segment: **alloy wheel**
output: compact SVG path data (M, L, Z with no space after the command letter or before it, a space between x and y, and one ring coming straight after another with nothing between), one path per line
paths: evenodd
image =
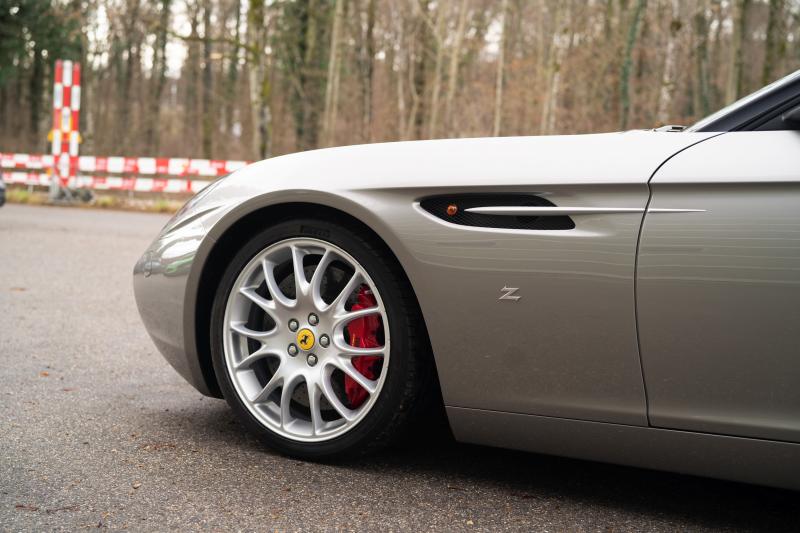
M349 253L332 244L318 239L292 238L272 244L254 257L243 269L234 283L225 308L223 342L225 364L237 394L245 406L261 424L285 438L303 442L321 442L340 436L361 422L378 399L387 374L390 345L388 321L383 301L369 274Z

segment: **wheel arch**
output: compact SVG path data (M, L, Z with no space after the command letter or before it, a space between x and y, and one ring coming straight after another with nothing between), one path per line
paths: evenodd
M371 238L395 264L412 292L424 329L425 341L432 358L432 349L424 317L414 287L409 278L404 267L392 248L378 232L358 218L342 210L321 204L308 202L286 202L256 208L240 217L226 228L215 240L203 263L195 291L196 299L194 306L193 335L199 365L208 390L212 396L221 398L222 394L218 383L211 356L210 331L211 311L217 287L227 265L225 258L231 256L250 238L258 231L269 225L291 218L309 217L335 221ZM432 359L434 372L436 372L435 359ZM435 385L439 388L437 376Z

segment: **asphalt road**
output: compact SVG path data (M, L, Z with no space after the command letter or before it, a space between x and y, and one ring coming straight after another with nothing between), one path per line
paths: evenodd
M462 445L443 439L383 453L358 462L322 465L286 459L261 446L241 428L223 401L203 397L171 370L152 345L139 320L132 293L131 270L137 257L166 220L161 215L6 205L0 213L0 530L71 530L100 527L141 530L191 529L234 530L541 530L551 531L798 530L800 495L791 492L593 463Z

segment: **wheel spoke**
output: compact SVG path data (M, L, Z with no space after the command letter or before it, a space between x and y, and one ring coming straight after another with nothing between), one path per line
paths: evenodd
M349 409L341 402L333 390L330 381L330 374L329 372L327 378L322 380L321 384L321 391L327 401L344 420L349 422L355 418L356 412Z
M372 356L383 357L385 353L385 346L365 348L352 346L345 343L337 343L336 347L339 350L340 356L348 358L362 356Z
M334 363L336 367L341 370L360 385L365 390L371 395L377 390L377 381L368 379L355 368L350 359L341 359Z
M321 294L321 285L326 270L334 258L334 253L330 250L326 250L316 267L310 282L311 292L311 296L315 304L319 307L323 307L324 305Z
M259 295L253 287L244 287L239 290L240 293L260 308L272 318L277 324L279 321L279 316L276 310L276 305L274 301L268 300Z
M348 297L350 296L361 283L363 278L360 272L356 271L342 290L335 298L330 305L326 307L325 311L332 310L336 312L343 310Z
M239 370L250 367L256 361L272 356L282 359L282 352L272 347L262 346L263 347L243 358L240 362L236 364L236 370Z
M242 336L262 342L262 343L277 333L277 328L273 328L272 330L263 332L253 330L245 326L243 322L230 322L230 329L234 332Z
M359 318L376 314L380 314L383 310L381 306L377 306L369 308L356 310L335 315L334 318L334 328L344 325L353 320Z
M262 403L268 400L270 396L284 381L284 377L280 366L275 372L268 382L251 402L255 404Z
M311 416L312 436L318 434L324 422L322 417L320 402L322 393L319 387L316 383L312 383L306 382L308 390L309 408Z
M284 308L292 308L295 304L295 302L287 298L280 288L278 283L275 278L274 270L276 265L273 262L266 260L262 260L262 267L264 274L267 288L274 303L283 307Z
M292 259L296 291L296 300L308 294L309 284L306 278L303 263L303 258L309 253L295 245L291 245L291 251Z
M280 411L281 425L285 430L293 420L291 413L291 399L295 389L299 383L299 376L293 376L292 378L284 379L281 395Z

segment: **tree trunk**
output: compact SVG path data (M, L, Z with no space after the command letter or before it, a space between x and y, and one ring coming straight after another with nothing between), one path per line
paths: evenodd
M213 126L214 122L213 118L212 99L212 64L211 11L212 7L211 0L205 0L203 19L204 32L203 45L203 66L202 89L202 152L204 158L209 159L212 157L213 140L214 132Z
M557 6L555 16L554 29L547 68L547 90L542 112L540 127L540 133L544 135L554 133L557 121L557 109L560 89L561 66L564 53L570 42L569 25L569 3L560 1Z
M461 0L459 11L458 21L455 35L453 37L453 44L451 50L449 61L447 87L445 99L445 119L450 130L451 136L454 132L453 127L453 106L459 74L459 66L461 58L461 50L467 22L467 16L469 9L469 0Z
M439 0L437 8L437 18L433 38L436 51L431 93L430 117L428 134L428 138L435 138L437 135L442 77L442 70L444 61L445 45L445 24L447 12L449 11L449 0Z
M270 156L270 117L269 106L271 85L270 76L265 49L267 38L267 26L265 14L265 0L249 0L247 14L248 72L248 82L250 97L250 111L252 151L256 159L264 159Z
M671 11L668 38L665 53L664 67L662 72L662 76L657 111L657 122L662 125L669 123L674 90L676 85L676 54L677 40L682 27L682 22L680 18L680 7L679 0L671 0Z
M145 143L147 151L153 155L157 155L160 148L160 111L163 92L166 82L166 56L167 34L169 28L171 0L162 0L155 46L153 52L153 66L151 79L153 84L153 89L150 100L149 114L145 136Z
M200 83L200 61L198 24L199 12L196 6L189 12L190 24L190 37L187 44L187 56L184 67L186 81L185 86L186 93L185 100L185 117L182 123L184 133L183 137L188 145L189 156L196 157L198 136L197 132L199 123L197 87Z
M325 146L332 146L335 141L335 133L338 104L340 70L341 72L340 59L343 21L345 0L335 0L335 7L331 35L325 96L325 105L323 115L323 130L324 142Z
M234 15L233 13L234 25L234 41L231 45L231 52L228 65L228 71L225 83L225 88L224 92L225 96L224 111L224 130L227 135L231 133L233 128L236 91L239 77L240 41L241 37L240 33L241 19L241 0L235 0L233 3Z
M30 111L30 129L31 141L34 145L38 143L40 136L40 132L39 128L41 121L41 104L43 95L44 79L44 62L41 49L40 44L36 43L33 49L33 56L29 86Z
M429 0L412 0L418 2L419 12L417 16L414 49L415 53L413 67L411 71L412 79L412 96L411 117L408 126L413 129L413 138L420 140L423 136L423 129L426 112L425 105L425 95L427 83L427 73L428 69L427 54L430 43L430 31L424 19L429 10ZM410 133L407 138L411 137Z
M785 26L784 21L786 16L785 9L785 0L769 0L769 6L768 19L766 31L765 57L761 79L762 85L766 85L774 80L776 67L782 60L786 50L785 39Z
M729 65L729 74L726 95L726 102L729 103L739 99L743 92L743 47L748 30L747 24L748 20L748 11L752 0L734 0L734 27Z
M376 9L376 0L367 0L366 9L366 26L363 32L358 58L358 64L360 77L361 99L362 110L361 117L361 141L366 142L372 141L372 129L374 70L376 49L374 32Z
M628 127L630 108L630 76L632 65L632 55L637 39L639 26L643 17L646 0L636 0L636 3L629 26L620 77L620 126L623 131Z
M492 135L496 137L501 135L503 100L504 78L505 58L506 36L506 18L508 10L508 0L502 0L500 20L501 31L499 40L497 64L496 66L495 89L494 114L494 119Z
M410 60L407 33L404 20L400 20L398 38L399 47L396 56L396 75L392 69L392 73L395 75L396 104L398 120L397 125L397 138L401 140L406 139L407 124L406 120L407 116L405 92L405 83L408 73Z
M134 106L131 97L131 90L134 78L138 72L140 65L139 56L140 38L137 26L139 16L140 4L139 0L130 0L126 3L125 40L124 45L127 55L123 69L120 94L121 99L120 106L118 137L116 149L128 153L128 145L129 135L135 126L130 119L130 112Z
M326 3L318 0L296 0L282 4L285 31L278 40L286 48L284 63L287 73L290 90L288 95L289 105L294 120L296 147L301 151L316 148L319 140L320 114L324 108L326 58L324 44L324 33L328 25Z
M697 102L695 113L699 113L702 116L707 116L710 112L710 97L709 74L708 24L705 13L705 3L703 3L694 16L694 25L696 42L695 57L695 66L697 87L696 88Z

